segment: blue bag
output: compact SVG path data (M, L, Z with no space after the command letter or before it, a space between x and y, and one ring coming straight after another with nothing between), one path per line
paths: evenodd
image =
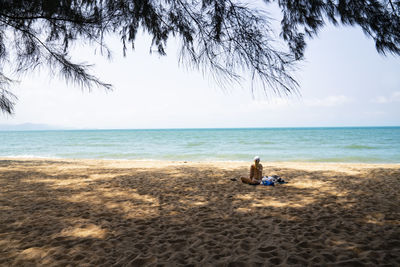
M262 183L262 185L269 186L274 186L274 182L270 180L263 180Z

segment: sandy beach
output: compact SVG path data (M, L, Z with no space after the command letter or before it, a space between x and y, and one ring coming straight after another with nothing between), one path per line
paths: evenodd
M271 265L348 266L400 266L400 164L267 163L263 161L265 175L278 174L289 183L275 186L249 186L239 182L239 176L247 176L250 162L189 162L15 159L2 158L0 162L0 266L160 266L164 265L207 266L267 266Z

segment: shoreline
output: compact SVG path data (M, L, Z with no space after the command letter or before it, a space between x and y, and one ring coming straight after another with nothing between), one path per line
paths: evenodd
M249 166L254 163L251 161L219 160L221 161L213 160L169 160L147 159L108 159L86 158L63 158L41 157L0 157L0 161L53 161L60 162L64 161L69 162L98 162L109 163L113 162L126 163L133 163L134 165L142 163L156 163L161 165L172 164L182 164L186 165L191 164L202 165L213 164L211 165L230 164L240 166ZM298 167L302 166L306 167L315 166L335 167L333 166L354 167L362 167L377 168L381 167L386 168L400 168L400 163L375 163L353 162L326 162L304 161L261 161L261 164L268 166L291 167Z
M115 168L119 168L127 170L131 168L154 169L179 168L191 167L196 168L214 168L231 171L242 170L234 178L238 179L243 176L246 177L249 175L248 171L253 161L177 161L159 160L118 160L96 159L69 159L47 158L43 159L33 158L4 158L0 157L0 161L6 161L23 163L26 162L35 162L42 165L49 162L57 164L72 163L78 166L82 166L86 165L90 168L99 166ZM360 163L306 162L272 162L260 161L264 168L263 176L277 175L281 176L284 170L293 170L309 172L315 172L319 171L326 172L340 172L349 174L358 174L366 170L383 169L396 169L400 170L400 164L382 164Z

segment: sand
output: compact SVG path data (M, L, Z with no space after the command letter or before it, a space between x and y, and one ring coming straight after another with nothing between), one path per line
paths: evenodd
M400 266L400 165L296 163L263 163L266 175L278 174L290 183L273 187L247 185L229 179L247 175L250 163L236 162L186 162L73 160L4 159L0 160L0 266L146 266L178 265L195 266L267 266L271 265L348 266Z

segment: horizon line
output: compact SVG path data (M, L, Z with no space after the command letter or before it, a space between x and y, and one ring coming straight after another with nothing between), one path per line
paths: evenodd
M155 130L215 130L225 130L248 129L299 129L306 128L310 129L315 128L395 128L400 127L400 125L372 125L350 126L290 126L276 126L254 127L194 127L188 127L186 128L182 127L160 128L79 128L59 126L46 125L51 129L0 129L0 131L64 131L95 130ZM9 126L21 126L25 124L17 124L15 125L6 125ZM55 127L52 129L49 127Z

